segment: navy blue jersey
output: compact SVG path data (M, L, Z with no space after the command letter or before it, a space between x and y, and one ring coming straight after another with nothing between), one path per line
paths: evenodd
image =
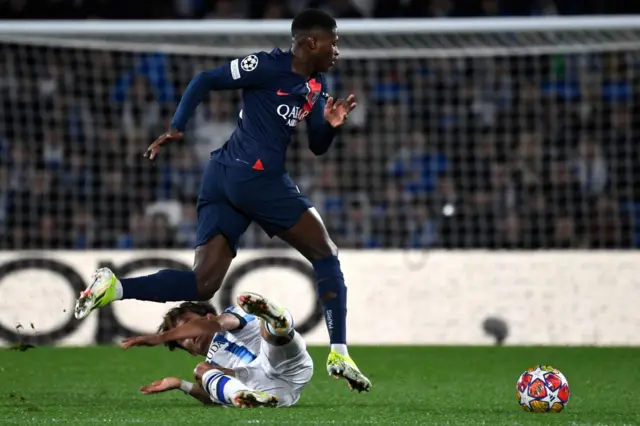
M286 154L292 135L300 121L306 120L310 148L317 156L327 152L336 131L324 119L326 83L324 76L319 74L306 78L292 71L292 52L275 49L270 52L260 52L236 59L214 70L202 72L191 81L185 92L172 121L172 127L182 132L194 110L208 91L242 89L243 107L239 114L237 128L225 145L213 154L213 159L229 166L245 167L257 170L284 172Z

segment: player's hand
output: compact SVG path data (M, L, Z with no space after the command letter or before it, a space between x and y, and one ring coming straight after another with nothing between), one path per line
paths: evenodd
M124 350L134 346L156 346L162 344L163 342L159 335L155 334L156 335L150 335L131 337L123 339L121 346Z
M325 120L333 127L337 127L341 126L346 122L348 114L357 106L356 102L355 95L351 94L346 100L339 99L335 100L331 97L327 100L324 112Z
M148 147L144 155L146 157L153 161L159 151L161 145L167 142L178 141L182 139L184 135L182 132L175 130L170 130L159 137Z
M172 377L168 377L161 380L156 381L149 385L145 385L140 388L141 392L145 394L152 394L175 390L180 388L181 380L178 378Z

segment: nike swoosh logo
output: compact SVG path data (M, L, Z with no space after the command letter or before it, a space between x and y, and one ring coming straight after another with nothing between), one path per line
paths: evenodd
M282 96L287 96L290 94L285 92L284 92L279 89L277 92L277 95Z

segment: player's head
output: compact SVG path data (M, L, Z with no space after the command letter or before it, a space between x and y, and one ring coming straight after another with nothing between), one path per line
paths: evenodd
M338 40L337 29L337 25L335 19L328 14L320 10L314 9L308 9L297 15L293 20L291 27L292 36L294 48L298 51L302 51L308 60L312 62L316 72L324 72L331 68L335 63L339 54L337 44Z
M158 329L159 333L167 331L186 322L203 318L216 316L217 312L214 307L207 303L183 302L183 303L169 310L165 315L162 323ZM165 344L170 350L181 349L185 350L191 354L205 356L207 352L211 340L214 336L203 336L195 339L186 339L179 341L168 342Z

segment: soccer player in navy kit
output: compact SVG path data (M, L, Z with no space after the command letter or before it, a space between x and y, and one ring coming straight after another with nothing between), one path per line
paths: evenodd
M172 129L158 138L148 149L146 154L152 161L164 143L181 140L188 120L208 91L243 89L243 108L240 112L237 129L222 148L213 152L204 174L198 201L197 244L193 269L189 271L163 270L149 276L117 279L111 270L103 268L95 272L92 283L78 298L75 312L76 318L84 318L94 309L120 299L158 301L209 300L220 287L238 247L238 241L253 220L272 237L277 236L295 248L312 263L316 278L318 294L322 303L331 344L327 367L329 375L345 378L353 390L369 391L371 384L349 356L346 343L347 291L337 254L337 250L317 212L305 195L300 192L285 169L285 158L291 135L300 121L307 120L310 151L320 156L329 149L337 128L343 125L349 112L357 106L353 94L345 100L326 98L326 83L323 73L333 66L338 56L336 22L332 17L321 11L312 9L300 13L292 22L292 47L290 51L273 50L269 53L261 52L238 58L216 69L200 73L189 83L172 121Z

